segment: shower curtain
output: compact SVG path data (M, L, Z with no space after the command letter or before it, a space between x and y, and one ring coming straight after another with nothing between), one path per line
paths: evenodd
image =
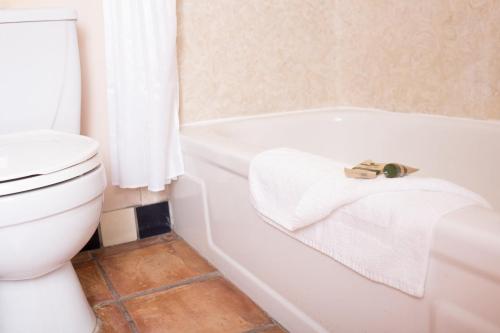
M179 140L178 99L178 82L176 56L176 0L103 0L105 39L108 111L112 184L127 188L143 187L147 186L150 191L160 191L173 179L184 172Z

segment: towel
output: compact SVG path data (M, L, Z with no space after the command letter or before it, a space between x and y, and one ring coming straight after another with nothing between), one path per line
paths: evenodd
M258 155L251 162L249 173L251 200L258 213L268 222L308 245L330 256L368 278L394 287L414 296L421 297L423 293L434 224L446 213L471 205L490 206L481 196L455 184L439 179L411 176L393 179L381 177L371 180L366 180L346 178L343 172L345 165L324 157L287 148L268 150Z

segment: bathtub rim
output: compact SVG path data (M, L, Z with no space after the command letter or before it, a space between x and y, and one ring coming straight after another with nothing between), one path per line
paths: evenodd
M388 115L416 117L422 117L434 119L447 119L449 120L473 122L480 124L491 124L500 126L500 119L493 119L471 118L460 116L452 116L439 114L412 112L390 111L378 108L341 105L336 106L315 108L309 109L301 109L286 111L272 112L261 114L256 114L240 116L213 118L215 119L199 120L191 121L180 124L181 134L183 136L182 129L185 128L200 127L228 123L232 123L247 120L283 117L292 115L333 111L347 111L349 110L359 112L373 112Z

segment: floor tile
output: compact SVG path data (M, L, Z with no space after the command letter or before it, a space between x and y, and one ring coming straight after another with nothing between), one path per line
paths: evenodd
M214 271L214 268L211 266L182 240L176 240L171 242L163 242L141 248L139 248L109 256L105 256L99 259L113 286L120 295L127 295L132 293L175 283L183 280Z
M288 332L284 330L278 326L273 326L275 327L269 328L258 332L261 333L286 333Z
M71 261L74 265L75 264L92 260L92 256L90 252L91 251L83 251L74 256Z
M112 299L112 295L110 291L107 286L105 281L98 269L97 264L93 261L88 261L75 264L74 265L75 270L86 295L90 305L94 305L98 303L103 301Z
M190 284L132 299L125 302L125 306L132 317L141 333L164 332L175 333L179 332L186 333L202 332L206 333L243 332L272 322L264 312L257 307L251 300L223 278L218 277L212 280Z
M99 333L127 333L131 332L127 321L117 306L113 304L95 308L96 314L101 321L101 325Z
M167 233L161 236L165 241L172 241L178 239L178 237L174 232L171 232Z

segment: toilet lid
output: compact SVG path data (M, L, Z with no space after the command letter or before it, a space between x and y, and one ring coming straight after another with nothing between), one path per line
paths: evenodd
M0 184L24 179L28 177L47 175L78 165L90 159L96 155L99 145L95 140L84 136L50 130L34 130L36 131L23 132L4 135L0 135Z

